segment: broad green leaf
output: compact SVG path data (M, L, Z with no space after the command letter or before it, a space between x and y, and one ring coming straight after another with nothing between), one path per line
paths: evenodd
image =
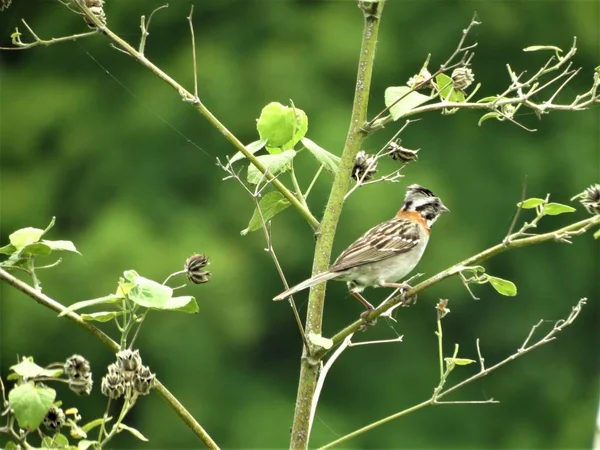
M487 96L476 101L476 103L490 103L495 101L496 99L497 101L498 96Z
M453 88L452 78L442 73L441 73L436 76L436 84L441 98L447 101L452 102L465 102L465 97L464 92Z
M333 341L331 339L323 337L322 335L313 333L308 333L307 338L309 342L313 344L326 350L330 349L333 345Z
M544 204L546 202L544 199L538 198L529 198L522 202L517 203L517 207L519 207L523 209L531 209L535 208L540 205Z
M329 152L315 143L311 140L307 138L302 138L301 142L309 151L317 161L323 165L326 170L335 174L337 172L341 158Z
M387 88L384 95L386 107L390 107L390 114L395 121L399 119L412 110L425 103L431 100L431 97L419 93L414 91L410 92L410 88L406 86L401 86L397 87L393 86Z
M120 430L122 429L127 431L137 438L143 441L148 442L148 440L141 432L134 428L126 425L122 423L118 424L118 426L119 431Z
M10 243L18 250L19 250L28 245L38 242L42 235L44 234L45 230L40 229L31 227L27 227L18 230L12 233L9 237Z
M104 421L107 423L112 420L112 416L105 418L99 418L91 421L86 424L81 426L82 430L87 433L88 432L94 428L101 425Z
M565 213L570 213L575 211L575 208L570 206L558 203L549 203L543 206L542 214L547 215L557 215Z
M123 297L115 294L111 294L106 296L94 299L77 302L71 305L64 311L59 314L59 318L71 312L87 307L108 304L115 304L120 302L123 298Z
M60 433L57 433L52 436L45 436L42 440L42 448L47 449L54 449L52 450L61 449L69 449L69 443L68 438L64 435Z
M511 281L492 276L488 276L487 278L489 282L496 291L502 295L507 296L515 296L517 293L517 288L515 284Z
M30 379L38 377L49 377L53 378L61 375L63 371L60 369L53 369L49 370L42 367L34 363L33 358L29 357L23 357L21 362L17 364L10 367L13 372L19 376L25 379Z
M195 314L199 312L199 307L196 300L193 296L180 296L178 297L172 297L166 301L163 307L158 309L175 311L184 312L190 314Z
M41 242L49 247L53 250L60 251L68 251L80 254L77 250L73 243L74 242L63 240L58 240L54 241L46 240L42 240Z
M494 112L490 112L485 114L479 119L478 124L478 126L481 126L483 122L484 122L489 119L497 119L497 120L502 117L499 113Z
M0 254L10 255L17 251L16 247L15 246L11 244L7 244L6 246L2 247L0 247Z
M291 204L288 200L284 198L282 194L278 191L273 191L268 193L260 200L259 205L265 223L277 214L287 208ZM249 232L262 228L262 221L259 212L255 209L251 219L247 228L242 230L241 234L245 235Z
M21 249L19 253L19 257L31 255L36 256L47 256L51 254L53 250L49 246L42 242L38 242L27 245Z
M21 450L22 447L17 445L15 442L11 441L9 441L4 448L4 450ZM12 38L12 35L11 36Z
M133 278L134 287L129 291L128 298L136 304L149 308L158 309L164 309L173 293L172 288L138 275Z
M263 164L272 175L277 175L278 173L288 171L291 162L297 153L293 150L287 150L279 154L259 156L257 159ZM258 183L262 179L263 175L253 164L250 164L248 168L248 174L247 179L249 183L254 184Z
M285 147L290 148L304 136L308 127L308 120L306 114L301 109L288 107L276 102L272 102L264 107L257 121L257 128L260 138L266 141L267 147Z
M40 425L49 409L55 400L56 394L55 390L47 387L35 385L32 381L16 386L9 392L8 396L10 405L18 421L19 427L31 430L37 429Z
M99 312L87 314L83 313L81 314L81 318L85 321L107 322L112 320L116 317L123 315L123 311L109 311L105 312Z
M97 441L92 441L84 439L80 440L77 445L77 450L86 450L92 447L96 444L97 444Z
M594 239L600 239L600 230L596 231L594 234L594 236L593 234Z
M260 139L262 140L255 141L245 146L245 147L249 153L253 154L260 150L260 149L264 148L267 141L264 139ZM237 161L245 158L244 154L238 151L233 157L229 159L229 165Z
M555 46L547 45L535 45L533 46L529 46L523 49L524 52L533 52L543 50L553 50L553 51L561 53L563 50L560 48Z

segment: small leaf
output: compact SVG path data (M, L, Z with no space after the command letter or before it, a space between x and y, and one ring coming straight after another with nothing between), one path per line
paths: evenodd
M169 299L167 301L161 309L164 310L169 310L183 312L190 314L195 314L199 312L199 307L196 300L193 296L181 296L177 297L172 297Z
M92 441L84 439L80 440L77 445L77 450L86 450L92 447L96 444L97 444L97 441Z
M260 150L260 149L264 148L267 141L265 139L261 139L253 142L245 146L249 153L253 154ZM244 154L238 151L233 157L229 159L228 165L230 165L237 161L245 158Z
M485 114L479 119L478 124L478 126L481 126L483 122L484 122L489 119L495 119L499 120L502 116L498 113L494 112L490 112Z
M83 313L81 314L81 318L85 321L107 322L119 316L123 315L123 311L108 311L106 312L99 312L87 314Z
M165 309L165 306L173 294L173 289L154 281L141 276L137 276L132 279L134 286L129 292L128 297L130 300L137 304L148 308L159 309Z
M497 100L498 96L487 96L476 101L476 103L491 103Z
M257 122L257 129L262 140L266 140L267 147L277 147L292 148L306 133L308 126L308 120L305 112L298 108L291 108L283 105L277 102L272 102L264 107Z
M12 233L9 237L10 243L18 250L19 250L28 245L38 242L41 237L45 231L37 228L28 227L16 231Z
M533 45L535 46L530 46L523 49L524 52L533 52L543 50L552 50L556 52L561 53L563 50L560 48L555 46L547 45Z
M312 333L308 333L307 338L309 342L313 344L326 350L330 349L333 345L333 341L330 339L326 338L319 334Z
M140 440L147 442L148 442L148 440L141 432L134 428L126 425L122 423L121 423L119 424L118 425L118 429L121 430L121 429L129 431L130 433Z
M268 193L260 200L259 204L260 210L264 219L265 223L277 214L287 208L291 204L288 200L284 198L282 194L278 191L273 191ZM259 212L255 209L251 219L247 228L242 230L241 234L245 235L249 232L262 228L262 221Z
M17 364L10 367L11 370L24 379L30 379L38 377L48 377L53 378L61 375L63 371L60 369L55 369L49 370L42 367L34 363L32 358L23 357L21 362Z
M399 119L412 110L425 103L431 100L431 97L419 93L414 91L410 92L410 88L406 86L402 86L396 87L392 86L387 88L384 95L386 108L391 106L390 113L394 121Z
M302 143L309 151L318 162L324 166L324 168L330 172L335 173L337 172L341 158L329 152L315 143L311 140L307 138L303 138L301 141Z
M492 286L496 291L502 295L507 296L515 296L517 293L517 288L515 284L511 281L488 275L487 279Z
M94 299L77 302L71 305L64 311L59 314L59 318L71 312L87 307L108 304L115 304L122 301L123 297L115 294L111 294L106 296Z
M67 423L69 424L70 430L70 435L75 439L83 439L87 438L87 433L80 427L77 424L74 420L70 419L68 419Z
M600 239L600 230L597 230L594 234L594 236L593 234L594 239Z
M546 202L544 199L538 198L529 198L522 202L517 203L517 207L519 207L523 209L531 209L535 208L540 205L544 204Z
M59 433L57 433L52 436L46 436L42 439L41 443L43 449L51 449L55 450L62 449L69 449L69 442L67 437Z
M452 79L447 75L441 73L436 76L436 84L441 98L447 101L452 102L465 102L465 96L463 91L454 89Z
M82 430L87 433L88 432L94 428L101 425L103 422L107 423L112 420L112 417L107 417L106 419L102 418L99 418L91 421L86 424L81 426Z
M19 257L28 256L30 255L35 256L46 256L51 254L52 250L49 246L42 242L37 242L24 246L19 252Z
M80 254L77 250L73 243L74 242L63 240L52 241L48 240L42 240L41 242L49 247L53 250L60 251L68 251Z
M140 275L134 270L128 270L124 271L124 276L125 280L130 281L128 282L133 282L133 279Z
M0 254L10 255L16 252L17 250L15 246L11 244L7 244L6 246L2 247L0 247Z
M35 385L33 382L28 382L15 387L10 391L8 396L10 405L18 421L19 427L31 430L37 429L40 425L49 409L55 400L56 394L55 390L44 386Z
M543 206L542 215L557 215L565 213L570 213L575 211L575 208L570 206L558 203L549 203Z
M453 363L456 365L463 366L471 364L476 362L475 360L463 358L451 358Z
M259 156L257 159L261 162L272 175L277 175L278 173L287 171L290 167L290 163L297 153L293 150L287 150L279 154ZM251 163L248 168L248 174L247 179L249 183L256 184L263 178L263 174Z

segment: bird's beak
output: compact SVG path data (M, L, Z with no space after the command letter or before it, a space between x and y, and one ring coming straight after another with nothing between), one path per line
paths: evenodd
M448 208L442 203L440 208L440 212L443 213L445 213L450 212L449 208Z

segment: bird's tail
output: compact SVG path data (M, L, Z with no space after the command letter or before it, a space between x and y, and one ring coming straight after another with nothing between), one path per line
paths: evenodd
M279 301L284 299L295 293L313 286L329 280L334 278L339 275L337 272L331 272L327 271L304 281L293 287L283 292L277 296L272 300Z

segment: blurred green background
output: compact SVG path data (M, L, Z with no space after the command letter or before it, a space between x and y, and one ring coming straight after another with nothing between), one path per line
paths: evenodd
M97 36L81 41L18 52L0 52L1 244L13 230L26 226L45 227L53 215L58 219L49 239L72 239L84 256L65 254L63 264L40 275L46 293L64 304L109 294L126 268L159 281L180 268L191 253L200 252L211 256L212 282L183 290L198 299L201 310L197 316L151 313L138 341L144 360L223 448L285 448L288 444L297 387L301 342L289 305L270 301L283 288L258 232L241 237L254 208L247 194L216 167L215 160L235 152L219 133L158 78ZM468 386L448 400L501 400L499 405L462 405L427 408L346 443L345 448L582 448L591 446L598 399L599 246L588 233L570 245L549 244L508 252L485 263L488 273L514 281L520 290L517 298L501 297L487 285L473 287L481 301L473 301L457 279L450 279L422 293L417 305L399 312L396 323L380 325L357 339L391 338L403 333L404 343L348 349L330 371L317 412L311 444L317 446L430 397L438 376L434 308L438 298L449 298L451 313L444 321L446 352L459 342L462 357L476 357L475 340L479 337L488 366L514 352L537 321L562 319L581 296L591 299L582 316L554 342ZM245 144L257 139L255 120L266 103L292 101L309 115L308 137L339 155L348 128L363 21L354 1L176 1L154 16L145 54L174 78L192 90L191 47L186 17L193 3L201 99ZM452 116L424 115L402 135L405 146L421 149L419 162L408 167L400 184L379 184L359 190L346 203L334 247L335 256L366 229L392 216L401 204L406 184L419 183L431 188L453 212L439 220L418 271L431 275L500 241L508 230L525 177L530 197L551 193L553 201L564 202L600 178L599 108L587 112L550 114L541 121L523 109L517 119L539 131L530 134L511 124L489 121L477 128L478 113L464 111ZM593 68L600 64L600 3L595 1L389 1L384 11L370 103L371 117L382 108L385 87L404 84L431 52L434 69L450 55L475 10L483 23L472 34L479 44L472 67L484 97L502 91L509 84L505 64L509 62L515 71L536 70L548 54L521 52L528 45L551 44L567 49L576 34L579 48L574 63L585 68L559 98L566 102L590 87ZM105 403L98 384L113 355L87 333L5 285L1 285L1 366L3 378L19 355L33 355L38 363L50 363L80 352L92 362L96 384L91 399L80 399L58 385L65 407L77 406L87 420L102 415ZM156 394L142 399L126 421L151 439L147 445L125 435L112 442L115 448L199 448L200 443ZM53 0L17 0L0 17L1 42L5 47L15 26L29 39L19 20L24 17L43 39L85 31L84 22ZM291 284L310 276L314 240L310 227L290 207L273 222L274 246ZM114 0L105 5L109 26L132 44L138 43L140 16L149 14L162 1ZM327 337L358 317L362 307L347 294L343 283L329 283L323 332ZM308 203L320 218L332 176L321 176ZM539 230L549 230L587 216L580 206L574 215L544 218ZM317 165L304 153L296 161L302 187L308 185ZM365 150L376 151L400 127L396 123L367 139ZM460 367L449 380L453 383L476 371L477 367ZM368 298L377 302L386 292L369 289ZM390 159L379 166L383 174L397 167ZM306 309L306 293L296 296L302 315Z

